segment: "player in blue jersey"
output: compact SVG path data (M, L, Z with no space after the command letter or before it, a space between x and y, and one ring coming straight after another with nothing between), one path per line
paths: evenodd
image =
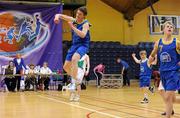
M132 55L133 58L136 63L140 64L140 75L139 73L140 77L140 87L142 90L144 94L144 99L140 102L143 103L147 103L149 102L148 97L148 90L150 86L150 84L152 73L152 67L150 66L155 65L156 65L157 61L157 59L155 59L151 64L149 61L147 57L147 54L145 50L141 50L139 54L141 59L139 61L136 57L136 55L134 52Z
M174 102L180 103L180 99L176 98L175 93L176 90L179 89L180 85L180 79L178 76L178 66L180 50L180 43L176 38L172 38L172 34L174 30L175 27L174 26L171 22L167 21L163 26L164 38L162 38L156 42L153 50L149 58L150 63L151 62L153 61L156 54L158 54L158 58L160 66L160 76L162 83L163 86L165 90L165 96L166 114L166 118L170 118L172 113L173 107L173 103L176 103Z
M87 10L86 7L81 7L77 9L76 16L74 19L73 17L61 14L56 14L54 20L55 23L59 23L60 19L67 21L72 30L72 45L68 52L67 57L66 55L66 60L63 68L73 79L77 80L78 62L83 56L84 55L89 52L90 34L89 29L90 25L88 21L85 19L87 14Z

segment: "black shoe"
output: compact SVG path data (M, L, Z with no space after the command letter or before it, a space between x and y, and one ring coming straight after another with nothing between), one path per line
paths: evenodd
M173 109L171 116L172 115L176 114L175 113ZM165 116L166 114L166 112L162 113L161 115Z
M149 91L152 93L156 92L155 91L155 90L154 86L150 86L152 87L149 87Z
M146 98L145 98L140 102L143 104L148 103L150 101Z

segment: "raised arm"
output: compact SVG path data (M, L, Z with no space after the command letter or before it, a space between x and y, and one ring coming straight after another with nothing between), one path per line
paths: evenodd
M83 27L82 31L78 29L74 26L72 22L68 22L70 26L72 29L73 31L74 29L74 31L79 37L84 38L86 35L89 29L89 23L85 23L83 26Z
M75 19L73 17L62 14L56 14L54 20L55 23L58 24L60 20L60 19L64 20L68 22L73 22Z
M154 47L154 48L149 57L149 64L152 64L155 59L155 55L156 56L158 51L158 47L159 41L156 41Z
M152 65L156 65L157 63L157 55L155 55L154 59L151 63L148 59L148 66L151 67Z
M139 64L140 64L140 60L139 60L136 58L136 54L134 53L133 52L132 56L135 62Z
M156 65L157 63L157 55L155 55L155 59L154 60L151 64L152 65Z

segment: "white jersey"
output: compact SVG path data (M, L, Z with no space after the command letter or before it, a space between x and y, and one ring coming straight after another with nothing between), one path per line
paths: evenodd
M87 63L85 59L86 59L88 55L86 53L78 62L78 69L82 69L84 72L86 69L86 67Z
M78 62L78 69L77 78L79 83L81 83L84 77L86 70L87 63L86 59L88 55L86 53Z
M86 58L88 58L88 56L86 53L78 62L78 69L77 76L77 80L73 79L72 78L71 83L80 83L78 84L82 83L82 81L84 77L86 71L86 67L88 62L87 62Z

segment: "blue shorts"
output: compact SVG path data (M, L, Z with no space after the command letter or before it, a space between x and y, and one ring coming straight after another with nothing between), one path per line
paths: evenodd
M70 49L69 49L66 57L66 61L71 61L73 55L76 53L80 54L81 57L80 58L84 55L88 53L89 49L88 47L80 45L81 46L77 45L72 45Z
M149 87L150 85L151 77L147 76L140 76L140 85L141 89L143 87Z
M160 77L162 81L163 86L166 92L167 91L175 91L179 89L180 87L180 79L178 75L178 71L167 71L165 72L160 72Z

